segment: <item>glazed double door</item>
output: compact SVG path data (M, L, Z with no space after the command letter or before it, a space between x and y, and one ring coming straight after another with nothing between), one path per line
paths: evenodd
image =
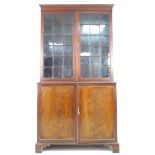
M116 113L115 110L116 106L115 93L115 84L45 84L39 83L38 86L38 141L43 142L47 142L60 144L65 142L70 144L89 143L98 143L108 141L114 141L116 137L116 133L115 130L116 126L115 117Z

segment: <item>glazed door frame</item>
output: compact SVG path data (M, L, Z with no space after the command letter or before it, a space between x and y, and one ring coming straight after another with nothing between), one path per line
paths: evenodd
M76 15L75 11L68 10L64 11L60 10L54 10L52 11L42 11L41 16L41 46L40 61L41 61L40 66L40 81L59 81L57 82L62 81L75 81L76 73L76 51L75 47L76 49L76 43L75 45L76 39L76 23L75 18L76 20ZM72 28L73 33L72 34L72 40L73 44L72 42L73 53L72 57L73 61L72 65L73 73L72 77L68 77L58 78L57 77L53 78L48 78L44 77L43 68L44 70L44 43L45 45L44 40L44 15L58 15L60 14L68 14L73 15ZM51 36L55 35L56 34L51 34ZM60 56L55 56L58 57Z
M77 51L76 49L77 62L78 70L77 71L78 81L88 82L89 81L100 81L98 82L107 81L113 81L113 77L112 56L112 47L113 43L112 40L113 42L112 35L112 12L110 11L105 11L97 10L99 11L91 10L81 10L76 12L76 23L77 27L76 30L77 28L76 34L77 32ZM80 37L81 33L80 35L80 27L81 25L80 20L80 16L83 15L107 15L108 17L108 21L109 31L107 35L109 36L109 43L108 47L109 53L111 55L107 56L110 58L110 66L108 67L110 72L110 76L106 77L82 77L80 73L81 73L81 69L82 67L80 63L81 58L80 54L81 50L80 48L82 44L81 45ZM95 45L90 45L93 46L101 46L99 45L93 44ZM88 66L89 68L91 67L89 66ZM87 34L82 34L85 35ZM96 25L95 23L94 25ZM85 44L84 46L86 46ZM96 68L98 68L97 66Z

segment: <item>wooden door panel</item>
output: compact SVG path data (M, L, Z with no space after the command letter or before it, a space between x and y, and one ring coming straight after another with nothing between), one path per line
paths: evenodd
M79 128L79 141L95 141L109 139L113 139L114 137L114 122L115 124L114 117L114 106L115 108L114 99L114 87L112 86L81 86L79 87L80 105Z
M74 94L75 90L74 86L48 85L49 86L44 85L40 87L40 100L39 104L40 126L40 139L57 140L74 140L75 138L75 130L74 126L75 122L75 105Z

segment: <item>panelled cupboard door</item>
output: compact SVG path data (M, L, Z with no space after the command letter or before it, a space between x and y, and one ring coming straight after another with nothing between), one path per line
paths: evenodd
M115 112L115 87L113 86L104 86L100 85L96 86L92 85L86 85L84 86L79 86L79 104L80 102L79 109L79 142L101 142L107 140L114 140L115 135L114 131L115 127L115 122L114 118Z
M38 106L39 124L39 134L40 140L42 139L52 141L59 141L57 142L64 140L70 141L74 141L75 137L75 130L74 126L75 122L75 104L74 95L75 89L73 85L41 85L39 88L39 102Z

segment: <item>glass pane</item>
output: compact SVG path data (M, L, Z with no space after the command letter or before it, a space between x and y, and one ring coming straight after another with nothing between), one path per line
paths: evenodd
M101 75L101 68L91 68L91 76L94 77L100 77Z
M44 24L53 24L53 15L44 15Z
M91 52L91 56L99 56L100 54L99 47L97 46L91 46L90 50Z
M81 38L81 44L83 44L88 45L89 43L88 35L83 35L79 38Z
M90 33L93 34L99 34L99 25L90 25Z
M72 58L73 57L65 57L64 60L64 66L72 66L73 63Z
M59 56L63 55L63 46L54 46L54 51L53 55L58 55Z
M53 58L51 56L50 58L48 57L46 58L44 58L44 66L52 66L53 64Z
M109 77L109 68L102 68L102 77Z
M63 32L63 25L54 25L54 34L61 34L62 36Z
M81 57L80 62L81 66L89 66L90 62L89 57Z
M44 36L44 54L47 56L51 56L53 52L53 40L52 36L48 35L49 36Z
M72 56L73 54L73 47L71 46L63 46L64 48L64 55L67 56Z
M85 67L86 68L81 68L81 77L91 77L90 73L91 73L89 68Z
M101 58L99 57L92 57L91 60L91 66L95 66L99 67L102 66L101 63Z
M44 34L52 34L53 28L53 26L51 25L44 25Z
M89 47L90 46L81 46L81 49L80 56L90 56Z
M90 15L90 24L99 24L99 15Z
M80 34L89 34L89 25L80 25Z
M62 68L61 67L58 67L54 68L54 75L52 76L57 77L62 77Z
M89 24L89 15L80 15L80 24Z
M104 46L106 47L101 47L101 52L102 56L109 56L109 46Z
M99 45L99 35L91 35L90 38L90 44L93 45Z
M49 45L49 46L53 45L54 39L53 41L53 36L49 35L45 35L47 36L44 36L44 45Z
M59 14L61 15L56 14L58 15L54 15L54 24L58 25L63 24L63 15Z
M44 45L44 55L47 56L52 56L53 52L53 46Z
M100 25L100 33L103 34L108 35L109 33L109 29L108 25Z
M100 35L100 44L105 45L109 45L109 36L104 35Z
M54 37L53 35L54 41L54 45L63 45L63 36L61 35L55 35Z
M64 25L64 34L72 34L73 32L73 30L72 25Z
M63 36L63 41L64 45L72 45L72 36L70 35L65 35L67 36Z
M80 73L82 77L92 77L96 78L107 77L110 75L109 72L109 68L103 67L104 66L110 66L110 59L109 54L110 56L109 47L109 15L107 14L91 14L87 15L85 14L81 14L80 17L80 59L81 73Z
M44 58L43 62L44 66L44 77L56 78L59 77L72 77L73 75L73 68L72 70L73 62L73 23L73 15L71 14L55 14L55 13L52 15L44 15Z
M66 68L63 68L63 76L66 77L72 77L73 75L73 73L72 68L68 67L64 67Z
M44 68L44 77L52 77L52 68Z
M101 15L100 18L100 24L108 24L108 15Z
M74 17L70 14L64 14L64 24L72 24L73 18Z
M54 66L62 66L63 64L63 58L61 57L55 57L54 60Z
M102 57L102 66L110 66L110 62L108 57L104 57L103 59Z

